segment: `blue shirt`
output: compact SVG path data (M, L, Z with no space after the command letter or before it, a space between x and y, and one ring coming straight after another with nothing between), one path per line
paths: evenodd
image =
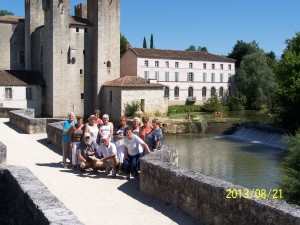
M69 131L65 134L63 134L62 139L63 142L68 143L70 142L70 133ZM70 120L66 120L68 121L65 121L63 127L63 131L68 130L72 125ZM77 122L78 121L74 120L74 124L77 124Z

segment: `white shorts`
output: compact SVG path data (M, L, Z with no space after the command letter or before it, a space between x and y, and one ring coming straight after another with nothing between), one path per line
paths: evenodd
M123 163L124 159L125 146L121 146L117 148L117 161L121 163Z

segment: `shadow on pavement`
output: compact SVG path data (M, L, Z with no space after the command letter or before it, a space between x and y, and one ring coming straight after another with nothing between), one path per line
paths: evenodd
M43 145L54 152L60 155L62 155L62 151L59 147L47 142L47 138L42 138L44 139L37 140L37 142Z
M18 128L9 122L4 122L3 124L7 125L6 126L20 134L26 134L24 131Z
M153 208L159 212L163 214L175 222L179 224L187 224L191 225L195 224L204 225L204 224L189 216L173 206L154 197L142 192L140 189L140 182L141 181L132 179L127 182L119 187L118 189L124 193L146 205Z

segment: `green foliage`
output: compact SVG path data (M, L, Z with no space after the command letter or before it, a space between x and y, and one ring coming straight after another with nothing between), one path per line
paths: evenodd
M268 66L273 70L274 73L276 70L276 68L278 64L278 62L277 62L275 53L272 51L268 53L265 53L265 55L267 58L267 62Z
M196 47L194 45L190 45L185 51L196 51Z
M205 47L198 46L197 50L196 47L194 45L190 45L185 51L196 51L200 52L200 51L204 52L208 52L207 48Z
M139 110L140 106L140 102L138 101L133 101L130 103L126 102L128 103L124 104L124 115L127 116L132 116L136 113L135 112Z
M15 15L13 13L6 10L0 10L0 16L11 15Z
M219 97L218 96L216 91L215 91L211 93L211 97L203 104L203 110L209 112L220 112L224 111L224 107Z
M176 114L192 112L200 112L202 108L200 105L172 105L174 106L169 106L168 108L168 112L169 116L171 114Z
M153 49L154 47L154 45L153 34L151 34L150 41L150 49Z
M207 48L205 47L198 46L198 47L197 51L200 52L208 52Z
M279 105L282 109L281 117L286 125L291 128L298 127L300 124L299 110L300 106L300 32L298 32L294 38L287 41L287 46L278 65L276 72L277 79L279 84L278 97Z
M229 109L229 110L234 111L241 111L245 109L246 101L246 96L243 95L238 92L234 94L235 95L230 96L229 101L228 99L227 105Z
M259 51L245 56L241 63L240 69L238 70L237 77L238 77L236 86L238 91L241 95L246 96L246 108L253 110L261 109L266 107L270 107L273 103L274 97L277 90L277 84L275 79L275 75L269 67L267 63L266 57L263 53Z
M288 153L287 154L287 155L284 159L281 167L283 172L283 177L281 185L280 183L280 187L282 190L283 196L287 202L296 204L300 205L300 132L298 131L295 136L287 136L285 139L286 144Z
M258 51L262 52L262 50L261 50L255 40L249 43L247 43L239 39L233 48L232 52L227 56L236 60L236 68L238 69L240 66L241 62L245 56L256 52Z
M147 44L146 39L144 36L143 43L143 48L147 48Z
M126 47L129 43L125 36L124 35L120 33L120 55L124 54L126 50Z

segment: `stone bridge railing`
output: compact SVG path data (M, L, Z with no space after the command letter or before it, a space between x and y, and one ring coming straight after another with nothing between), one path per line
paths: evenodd
M262 225L260 224L275 225L283 224L286 225L300 225L300 207L293 206L288 204L282 200L272 199L257 199L253 197L246 198L242 197L230 198L226 198L229 189L243 190L244 188L225 181L210 177L184 169L172 165L176 159L176 153L170 153L175 149L168 147L150 156L146 156L141 159L141 170L140 187L142 191L147 193L166 202L177 207L186 213L199 220L200 223L215 225L230 225L234 224L245 225Z
M9 113L9 117L10 123L20 129L24 132L29 134L40 133L46 133L47 129L47 124L59 121L61 121L64 119L56 118L35 118L34 109L19 109L21 110L17 110L11 111Z
M29 169L23 167L13 166L6 166L0 165L0 224L24 224L39 225L62 224L83 225L83 223L78 220L75 214L68 209L61 201L51 194L49 190L35 177Z

